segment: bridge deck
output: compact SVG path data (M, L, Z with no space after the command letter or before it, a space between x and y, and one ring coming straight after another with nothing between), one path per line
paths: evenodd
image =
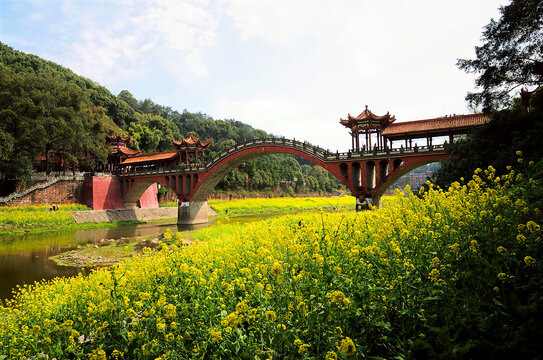
M370 151L334 153L306 142L282 138L268 138L264 139L257 139L239 144L219 154L204 166L197 166L193 164L186 166L178 166L174 168L142 169L127 171L116 175L122 177L145 176L163 174L204 173L208 171L224 159L234 153L261 146L276 146L280 148L291 149L302 151L315 158L327 163L332 163L340 161L366 160L398 157L417 156L428 154L437 154L445 152L444 145L416 146L409 148L402 147L398 148L374 149Z

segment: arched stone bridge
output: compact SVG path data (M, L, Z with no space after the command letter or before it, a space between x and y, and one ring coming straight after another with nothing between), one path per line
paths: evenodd
M192 166L150 171L127 172L120 174L125 208L136 207L137 201L149 186L156 182L171 189L177 195L180 202L178 223L192 223L207 222L207 198L219 181L228 173L246 161L272 153L286 153L300 156L322 167L331 173L345 185L361 203L369 201L378 206L382 194L402 175L422 165L441 160L451 155L445 153L443 145L418 147L377 150L377 148L369 152L345 153L332 153L319 147L303 142L281 138L268 138L249 141L231 148L221 154L204 166Z

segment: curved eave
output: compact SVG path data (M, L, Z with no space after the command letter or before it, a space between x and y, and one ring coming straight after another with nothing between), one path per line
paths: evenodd
M148 154L130 157L126 159L120 164L121 166L134 165L142 165L151 164L167 160L171 160L176 159L178 155L178 151L170 151L172 152L156 153Z

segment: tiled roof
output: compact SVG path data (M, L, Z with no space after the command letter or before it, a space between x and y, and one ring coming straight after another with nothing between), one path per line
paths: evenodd
M204 149L210 146L212 140L208 140L202 141L198 139L191 135L187 138L185 138L180 141L173 140L172 143L177 149L182 148L194 148L199 147Z
M125 148L121 148L115 152L113 153L121 153L128 156L138 155L142 153L141 150L134 150L129 148L123 147Z
M383 125L385 126L394 122L395 120L395 116L391 116L388 111L384 116L378 116L371 112L366 105L365 110L361 114L356 117L352 116L349 112L347 119L340 119L340 123L345 126L351 128L355 127L357 125L361 125L365 124L372 125L372 124L377 125Z
M470 114L468 115L454 115L431 119L403 122L392 124L387 127L382 133L383 136L390 136L414 133L423 133L428 132L432 133L448 131L474 127L482 125L490 121L489 117L483 114Z
M135 156L128 158L123 161L121 165L133 164L149 162L153 162L163 160L167 160L175 158L179 153L176 151L171 151L169 152L155 153L143 155Z

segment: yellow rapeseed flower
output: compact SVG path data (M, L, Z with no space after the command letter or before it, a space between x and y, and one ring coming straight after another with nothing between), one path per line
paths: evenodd
M525 256L524 259L525 264L528 266L532 267L536 266L537 262L536 259L530 256Z
M277 318L276 314L275 312L270 310L265 312L265 316L266 320L270 322L274 322Z
M271 274L276 277L280 277L283 273L284 271L280 263L278 262L274 262L274 263L271 270Z
M341 343L338 349L343 355L347 356L351 356L355 354L356 352L356 347L354 343L350 337L345 337L347 338L342 339Z

